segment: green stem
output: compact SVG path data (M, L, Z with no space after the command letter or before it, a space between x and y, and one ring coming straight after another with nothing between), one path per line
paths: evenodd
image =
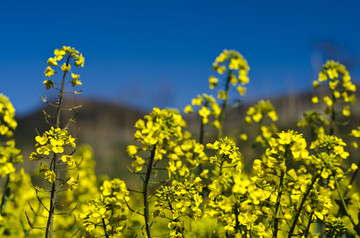
M351 216L348 209L343 197L340 191L339 185L337 180L335 175L334 177L336 188L337 191L344 210L346 214L349 218L349 219L353 225L355 229L357 226Z
M200 128L199 139L199 143L202 144L203 144L204 132L204 127L203 118L201 115L200 120Z
M149 162L147 169L146 175L143 187L143 191L144 209L144 214L145 224L147 236L148 238L152 238L151 237L150 220L149 215L148 193L148 188L152 171L153 164L155 155L156 146L155 144L152 150Z
M8 174L6 178L6 181L5 182L3 194L0 207L0 214L2 214L2 213L5 208L7 202L9 198L11 190L9 186L10 179L10 175Z
M353 174L349 182L349 184L345 189L343 197L346 197L347 193L348 195L349 190L349 186L353 184L353 182L354 182L359 170L360 164L360 159L357 164L357 168L358 167ZM343 211L343 210L340 206L337 214L337 216L340 216Z
M278 229L279 213L280 204L281 200L283 184L284 176L285 174L283 170L281 170L280 181L279 187L278 190L278 194L276 203L275 208L275 212L274 229L274 237L276 238L277 236Z
M232 74L232 70L229 70L226 81L225 89L225 93L226 97L223 102L220 115L219 117L220 127L218 130L218 139L222 137L223 131L223 124L226 112L227 107L228 95L229 88L231 76Z
M53 221L55 208L57 193L57 179L55 179L55 180L52 184L51 191L50 204L48 220L47 222L46 229L45 237L48 238L48 237L52 238L53 236ZM61 89L59 93L59 99L56 114L56 128L60 128L61 109L62 107L64 90L66 79L67 72L64 72L63 78L62 81ZM53 158L51 162L50 171L54 171L56 178L60 178L60 173L59 169L57 165L57 156L54 152L54 154ZM66 62L66 67L67 65L68 67L71 56L69 55Z
M312 218L314 214L314 211L310 214L308 224L306 230L304 234L304 237L307 238L310 228L312 222Z
M235 208L234 206L235 212L234 210L235 216L235 234L237 234L240 230L240 225L238 215L239 217L239 210L238 212L239 206L239 205L236 201L235 204Z
M56 114L56 127L59 128L60 126L60 120L61 110L63 99L64 89L66 78L67 72L64 72L63 78L62 81L61 89L59 95L59 99L58 106ZM69 56L66 62L66 66L68 66L71 57Z
M300 204L294 219L293 222L293 223L288 234L288 238L291 238L295 229L297 222L299 218L304 205L307 198L310 193L310 192L318 178L319 178L320 174L317 174L313 179L311 184L310 185L303 198L302 199L301 204Z
M336 118L335 105L336 99L333 93L332 94L332 101L333 103L331 109L332 110L331 113L331 119L330 124L329 135L334 135L335 128Z
M103 227L105 235L106 238L110 238L109 237L107 233L106 226L104 218L102 218Z

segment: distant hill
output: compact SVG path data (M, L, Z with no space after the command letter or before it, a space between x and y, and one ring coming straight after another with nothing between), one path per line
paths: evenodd
M127 178L130 173L127 168L132 163L126 152L127 145L131 144L134 132L134 123L148 113L128 106L111 102L93 100L91 99L78 99L74 100L67 100L65 105L82 105L76 118L76 123L71 126L71 134L77 138L77 145L84 143L91 145L94 149L95 159L97 163L96 171L98 175L105 174L111 177ZM269 99L275 107L279 117L279 130L296 129L296 124L302 117L304 111L315 108L311 103L312 92L305 92L296 94L274 97ZM42 109L40 109L27 116L17 118L19 126L15 134L18 146L22 149L26 166L29 170L34 168L33 163L29 163L28 157L34 148L36 132L35 127L41 133L49 127L44 121L42 114ZM225 131L237 138L240 133L243 133L244 126L242 122L249 107L257 102L244 102L235 108L230 108L227 114L225 126ZM185 115L188 124L188 128L194 135L196 139L199 126L199 121L197 117ZM358 126L360 115L360 108L355 106L353 112L352 119L355 123L350 126L353 128ZM211 141L212 134L207 133L207 141ZM46 111L52 109L45 107ZM214 133L214 129L209 131Z
M126 153L126 146L131 143L134 132L135 132L134 125L136 121L144 116L144 112L119 104L109 102L86 99L79 99L75 100L69 100L65 102L65 106L74 105L82 105L76 118L76 123L72 124L70 128L71 134L77 138L77 145L85 143L93 146L95 158L97 162L96 171L99 174L106 174L112 177L116 176L119 177L125 176L128 171L126 167L130 165L131 162ZM42 110L51 111L50 107L45 107L26 116L17 118L19 126L16 131L15 136L18 145L21 149L23 153L27 168L32 170L31 164L27 162L30 154L34 149L36 132L35 127L41 134L50 127L44 121Z

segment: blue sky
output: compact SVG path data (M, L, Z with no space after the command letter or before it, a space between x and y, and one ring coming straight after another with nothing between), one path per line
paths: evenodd
M212 73L212 64L217 55L224 49L236 49L247 59L250 66L250 82L245 99L268 97L284 93L292 93L311 88L312 81L327 57L356 64L349 66L353 78L359 78L360 32L360 3L356 1L258 1L108 1L20 1L3 1L0 10L0 41L2 48L0 56L0 68L1 92L9 97L21 116L41 106L39 94L48 95L42 84L47 59L53 56L53 50L64 45L72 46L84 54L85 60L85 67L79 71L84 90L83 96L124 103L148 109L154 106L183 108L196 94L212 92L208 89L208 78ZM320 50L325 45L336 45L336 52Z

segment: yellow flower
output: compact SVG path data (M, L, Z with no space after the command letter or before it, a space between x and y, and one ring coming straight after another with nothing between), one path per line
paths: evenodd
M255 122L259 122L263 117L263 115L259 112L254 115L252 116L254 117L252 117Z
M219 129L221 126L220 122L217 120L216 120L212 123L212 127L213 125L214 127Z
M58 64L54 58L49 58L47 62L48 65L51 66L57 66Z
M344 116L349 117L351 113L350 111L350 107L351 106L348 105L344 106L344 107L342 112Z
M48 171L49 171L49 167L45 164L44 163L40 163L40 173L42 173Z
M217 68L217 72L220 74L222 74L226 72L226 67L225 66L221 66Z
M85 60L83 56L82 55L81 53L80 55L76 55L75 58L76 59L75 66L77 67L79 66L84 67L84 60Z
M339 80L331 80L330 82L329 80L329 85L330 89L335 90L336 86L339 84Z
M67 186L68 184L68 189L71 191L77 188L78 186L78 180L73 178L74 177L70 177L66 182Z
M269 118L273 121L277 121L278 119L278 118L277 114L275 110L273 110L269 112L268 113Z
M70 71L71 67L71 66L69 63L68 66L65 62L61 67L62 71L65 73Z
M211 89L215 88L217 86L219 79L213 76L210 76L209 80L210 88Z
M79 80L77 79L81 76L79 75L77 75L72 73L71 75L72 77L72 85L73 87L77 85L82 85L82 82Z
M46 77L50 77L54 75L55 72L49 65L44 72L44 73Z
M248 138L247 134L243 133L244 134L240 134L240 139L244 141L247 141L248 139Z
M335 98L340 98L341 94L339 91L333 91L333 94Z
M250 116L246 116L244 120L244 123L247 124L251 124L252 120Z
M143 166L144 163L145 165L145 160L139 156L136 155L135 157L135 161L133 161L131 165L135 168L136 172L140 172L142 170Z
M214 103L212 106L212 113L216 119L217 118L218 118L221 113L221 109L217 103Z
M332 106L333 105L333 101L327 96L326 95L323 99L324 103L325 103L329 106Z
M219 90L218 94L218 98L224 100L228 99L227 98L227 93L224 91L223 90Z
M203 122L203 124L207 124L208 122L208 116L209 116L211 112L210 111L207 107L204 106L200 109L199 114L202 118Z
M129 145L127 148L127 152L129 156L133 158L137 153L138 151L138 147L134 145Z
M355 172L358 168L358 166L354 163L352 163L348 171L349 172Z
M48 90L54 86L54 82L51 80L46 80L42 83L45 84L46 88L46 90Z
M192 105L196 106L200 106L202 104L203 100L203 98L199 95L198 94L197 98L192 99Z
M65 54L65 51L63 50L55 49L54 51L54 55L55 55L54 59L58 61L62 59Z
M56 181L56 176L54 172L55 171L46 171L45 174L45 179L47 179L50 183L54 183L55 179Z
M237 79L235 75L233 74L231 74L230 77L230 83L235 86L237 83Z
M314 90L316 88L318 88L322 85L317 81L313 81L313 86Z
M246 88L241 86L240 84L237 88L237 90L241 96L245 95L246 91Z
M30 161L34 160L38 160L41 159L41 156L34 152L32 152L29 158Z
M191 105L187 105L184 109L184 112L187 113L193 113L193 109L192 109Z
M249 77L246 75L248 74L247 70L239 70L239 82L240 80L241 84L245 84L249 83Z
M278 134L279 138L279 143L283 145L291 144L290 143L292 138L292 134L291 131L287 132L282 131L282 132Z
M319 98L317 96L313 96L315 97L312 97L312 103L314 104L319 103Z
M75 160L74 160L72 155L63 155L62 154L61 159L64 163L66 163L71 167L75 167L76 163L75 165Z
M326 81L327 80L327 76L324 72L320 72L319 75L318 81L322 82L320 81Z
M48 139L46 135L42 135L44 136L36 136L35 139L40 145L45 145L48 141Z

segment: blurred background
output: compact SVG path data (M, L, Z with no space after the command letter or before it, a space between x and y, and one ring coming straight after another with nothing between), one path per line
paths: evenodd
M115 176L126 172L126 168L120 164L126 159L126 145L131 143L134 122L155 107L172 107L181 110L198 94L209 93L208 78L213 74L212 63L223 49L233 49L238 51L246 58L251 69L249 73L250 81L244 100L244 108L258 99L271 99L277 102L277 110L283 113L283 121L297 121L310 100L312 83L326 60L332 59L345 64L355 82L359 83L360 73L360 13L360 3L356 1L245 1L104 1L3 1L0 10L1 51L0 66L1 93L7 95L16 108L19 122L17 136L26 160L34 145L35 128L45 128L41 114L43 106L39 94L50 97L43 84L47 58L53 56L54 49L67 45L79 50L85 58L85 67L77 70L83 85L84 92L77 98L83 107L79 115L76 130L80 142L90 143L95 149L96 160L103 162L98 164L97 171Z

